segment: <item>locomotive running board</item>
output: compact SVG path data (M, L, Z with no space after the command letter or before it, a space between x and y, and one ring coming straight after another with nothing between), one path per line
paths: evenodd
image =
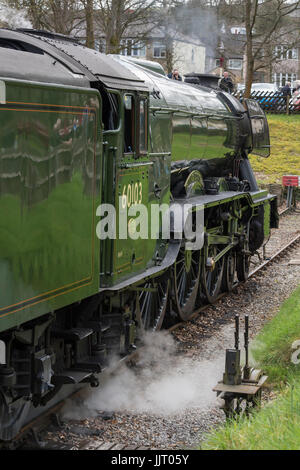
M203 195L190 198L176 199L174 202L178 204L184 204L189 203L195 206L199 205L208 207L217 203L221 203L242 197L246 197L251 205L255 205L264 201L274 198L275 196L268 194L267 191L258 190L250 193L228 191L219 193L218 195ZM102 287L99 289L99 293L107 291L112 291L114 292L126 288L130 285L131 287L139 282L162 272L172 265L175 261L179 252L182 240L176 240L170 240L167 253L160 265L156 265L137 275L113 286Z
M100 288L99 292L110 291L117 291L125 288L129 286L137 283L163 271L172 265L175 261L179 252L181 244L181 240L170 240L168 250L165 257L160 265L154 266L139 274L113 286Z

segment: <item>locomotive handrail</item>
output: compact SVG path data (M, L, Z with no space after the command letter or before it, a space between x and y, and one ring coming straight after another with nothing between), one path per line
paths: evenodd
M159 111L163 112L170 113L180 112L187 113L187 111L171 108L155 107L150 107L150 111L154 113Z
M190 168L190 166L186 166L184 167L172 169L171 167L171 173L178 172L180 172L186 170Z
M186 114L191 117L197 117L203 119L211 118L212 117L219 120L241 120L243 116L231 116L225 115L211 114L207 114L193 113L189 111L178 109L170 108L154 107L150 107L150 111L154 114L157 112L160 112L168 114L179 113Z
M148 154L149 157L164 156L170 156L171 154L171 152L153 152Z
M130 168L144 166L150 166L154 164L154 162L138 162L136 163L121 163L119 166L119 168Z
M243 116L227 116L212 114L210 115L206 115L207 118L212 117L213 117L217 120L239 120L243 119Z

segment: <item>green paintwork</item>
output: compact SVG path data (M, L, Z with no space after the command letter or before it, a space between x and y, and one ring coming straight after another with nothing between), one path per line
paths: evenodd
M6 80L6 103L0 106L0 256L0 332L28 320L70 304L97 292L99 287L100 242L95 235L95 212L100 200L101 149L97 140L101 134L98 126L101 109L101 98L97 91L12 81Z
M150 133L148 141L148 154L141 156L136 153L123 154L124 122L123 96L127 93L131 94L137 103L138 94L131 91L120 93L120 112L121 120L120 129L116 132L104 133L104 140L108 142L104 152L104 171L103 188L107 191L102 201L114 203L118 213L119 203L118 198L126 195L129 187L138 189L142 183L142 201L148 209L149 215L151 205L164 203L170 205L170 175L171 161L197 159L202 158L206 167L216 175L216 168L220 169L220 177L225 167L232 170L233 158L237 145L234 119L230 121L231 113L214 93L210 94L201 90L174 82L134 67L134 65L126 63L129 68L148 84L150 90L158 90L159 94L150 92ZM103 249L101 287L117 285L117 283L130 278L154 264L156 257L163 257L168 244L160 238L152 240L149 233L149 240L121 240L123 239L107 240L102 244ZM161 189L159 197L155 196L155 186ZM149 231L154 221L149 219ZM248 204L253 205L252 198L248 198ZM207 206L213 206L218 203L211 202ZM138 121L136 116L135 127Z
M149 113L149 106L147 120L151 119L151 131L148 141L148 150L146 154L139 155L136 149L131 153L124 153L124 111L123 104L125 95L132 95L136 104L135 123L137 119L137 105L139 95L149 99L148 95L126 91L119 94L120 112L120 127L114 131L104 132L103 139L106 143L104 147L103 195L102 200L107 203L114 204L117 216L116 239L106 239L102 244L101 287L108 287L131 277L156 263L156 259L164 256L167 246L166 241L162 240L159 227L155 228L151 219L151 206L161 204L169 205L170 197L170 140L171 122L170 115L155 117ZM148 239L122 239L118 238L119 228L118 216L120 203L119 197L122 204L122 197L126 196L125 205L128 211L133 209L136 204L144 204L148 211ZM134 227L132 216L128 215L127 222L127 230L140 232L141 228L138 224ZM151 239L151 228L155 233L155 238ZM155 194L157 188L162 189ZM135 215L139 217L139 211Z
M269 236L270 236L270 223L271 209L269 201L264 204L264 232L265 242L267 241Z
M193 119L187 116L174 114L173 123L172 161L199 159L209 160L218 158L223 159L230 150L235 147L233 142L228 143L229 126L231 124L214 119L202 119L194 117Z
M214 93L208 93L194 87L162 78L155 77L155 83L161 92L161 98L153 100L153 109L157 109L155 115L166 114L169 108L172 120L172 161L199 159L209 160L224 159L228 153L236 149L236 135L232 131L233 121L229 118L232 118L232 114Z

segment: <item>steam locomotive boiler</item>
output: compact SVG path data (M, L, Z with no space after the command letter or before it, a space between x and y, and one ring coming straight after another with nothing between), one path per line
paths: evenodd
M276 197L258 188L248 157L250 152L267 157L270 149L268 127L264 113L256 102L246 99L245 107L229 94L173 81L148 69L116 57L107 56L86 48L70 38L41 31L27 30L0 30L1 75L0 80L0 427L0 440L10 440L17 434L31 408L44 406L54 400L61 388L86 383L96 386L111 353L126 356L144 330L159 330L163 324L179 318L187 320L197 305L216 300L221 290L231 291L236 275L241 282L247 279L250 257L269 237L270 229L278 224ZM201 208L203 215L203 244L192 250L185 237L185 217L178 223L173 209L190 204L189 216L193 227L196 211ZM137 218L129 213L137 206L144 206L147 214L143 224L151 235L139 238ZM99 236L99 226L112 206L115 210L116 217L106 236ZM124 211L127 237L115 230ZM169 237L164 236L163 221L169 217ZM151 217L156 211L161 214L155 223ZM175 225L182 234L175 237Z

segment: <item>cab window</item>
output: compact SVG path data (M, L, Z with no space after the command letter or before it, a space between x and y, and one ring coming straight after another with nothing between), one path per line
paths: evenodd
M139 102L139 149L140 153L146 153L147 151L147 99L145 98L141 98Z
M124 98L124 153L133 153L135 149L134 142L134 126L135 122L134 103L134 97L131 95L125 95Z
M103 120L103 127L104 131L118 130L119 126L120 117L119 102L119 96L115 93L110 92L102 94L103 108L102 118Z

